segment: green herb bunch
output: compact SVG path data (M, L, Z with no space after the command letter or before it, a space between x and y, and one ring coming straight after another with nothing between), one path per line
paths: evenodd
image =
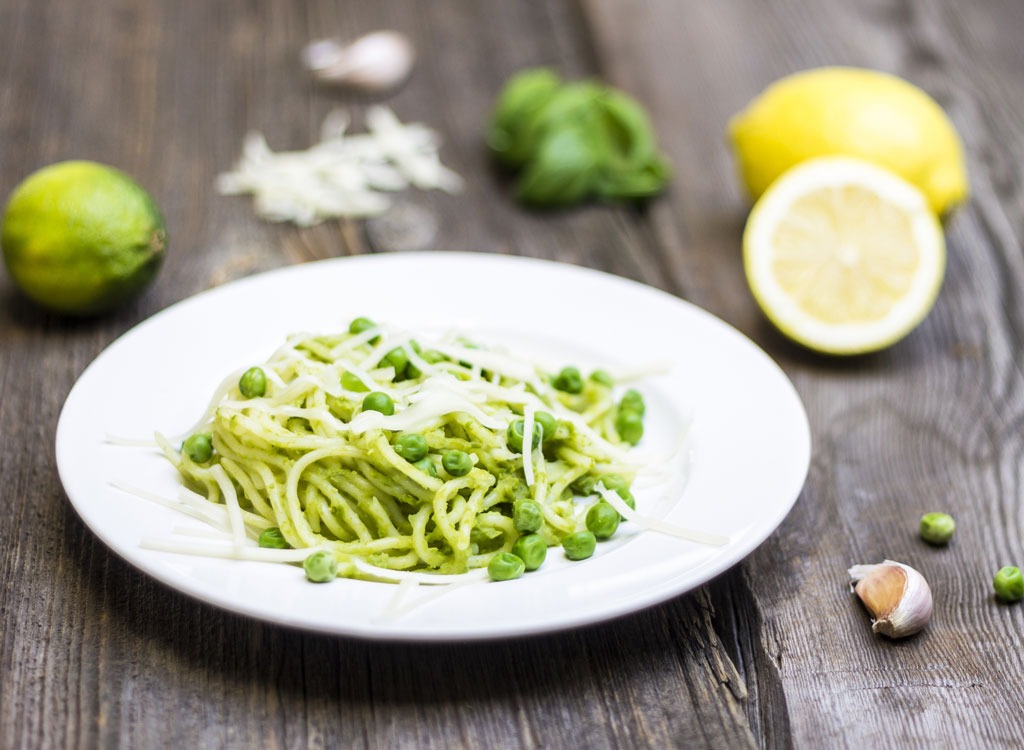
M495 105L487 135L488 145L502 164L518 173L516 196L524 203L541 207L567 206L592 198L610 201L642 200L658 193L665 187L671 173L666 160L658 153L651 125L644 109L631 97L613 88L592 81L564 82L550 69L540 68L520 72L506 83Z

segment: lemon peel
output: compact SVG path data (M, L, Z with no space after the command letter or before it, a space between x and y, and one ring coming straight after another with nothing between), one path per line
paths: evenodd
M780 175L804 160L827 155L843 155L861 158L891 170L922 190L935 214L944 215L968 198L969 186L962 142L952 122L936 101L924 91L899 77L873 70L843 67L824 67L796 73L773 83L730 121L727 134L737 157L741 180L755 201Z

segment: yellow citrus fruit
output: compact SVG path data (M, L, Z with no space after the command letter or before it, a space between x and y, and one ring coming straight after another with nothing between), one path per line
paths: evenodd
M164 219L151 197L130 176L110 167L89 161L67 161L48 166L27 177L14 191L4 212L0 241L6 266L17 287L40 305L64 314L89 315L105 311L136 295L152 281L164 257L167 241Z
M926 93L903 79L876 71L856 68L828 67L801 72L776 81L729 122L729 134L739 165L742 179L752 197L757 199L776 178L798 163L817 156L842 155L858 157L890 169L923 191L933 211L943 216L968 196L968 180L962 144L955 128L941 107Z
M804 162L781 176L760 198L750 214L743 237L744 265L749 286L764 313L786 336L814 350L831 354L858 354L885 348L907 335L932 310L945 270L945 245L941 226L920 190L892 172L865 161L846 157L824 157Z

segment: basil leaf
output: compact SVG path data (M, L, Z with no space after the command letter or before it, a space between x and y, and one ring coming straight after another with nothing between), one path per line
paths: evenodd
M637 200L648 198L661 192L668 182L671 172L668 163L656 154L643 164L621 168L604 168L595 181L595 193L604 200Z
M532 153L535 143L526 134L532 120L554 96L560 85L560 78L550 70L541 68L522 72L511 78L503 88L493 112L487 134L487 144L502 162L511 167L520 166Z
M646 113L634 99L619 91L608 89L599 100L602 116L609 135L612 159L628 166L643 166L656 152L654 134Z
M524 140L529 140L534 144L535 150L539 150L541 142L554 131L574 127L597 127L595 102L601 95L602 91L600 86L587 82L563 85L527 123L523 135Z
M658 154L655 138L647 113L635 99L618 90L590 81L563 84L551 70L535 69L518 74L506 84L493 111L487 135L488 145L502 163L521 172L517 192L519 200L539 206L560 206L596 196L606 200L634 200L646 198L660 192L668 181L670 172L667 162Z
M635 200L650 197L660 192L668 182L670 170L666 161L657 153L653 131L647 114L638 102L622 92L610 89L600 101L602 114L610 144L595 188L598 195L605 200Z
M578 202L592 193L600 173L601 152L598 143L590 132L584 127L569 127L554 131L543 140L532 161L526 166L518 186L517 195L520 200L539 206L560 206Z

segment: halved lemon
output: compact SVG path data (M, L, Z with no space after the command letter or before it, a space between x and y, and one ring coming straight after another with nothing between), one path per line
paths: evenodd
M781 332L796 341L819 352L846 355L881 350L904 337L925 318L935 302L945 271L945 245L942 229L922 192L893 172L859 159L844 157L824 157L801 163L778 178L757 202L748 219L743 238L745 272L750 287L761 309Z

